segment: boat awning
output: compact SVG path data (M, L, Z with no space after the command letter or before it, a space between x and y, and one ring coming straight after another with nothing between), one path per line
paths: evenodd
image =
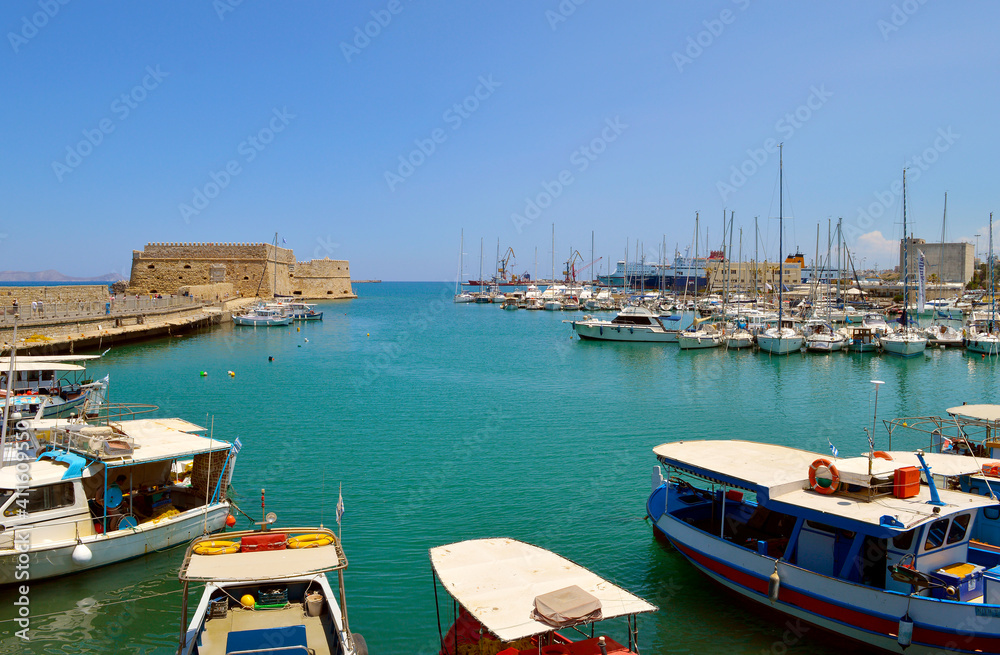
M84 367L79 365L60 362L29 361L25 362L18 358L14 365L14 371L85 371ZM10 361L0 367L0 372L6 372L10 370Z
M228 450L232 447L229 442L219 439L213 439L193 433L206 431L201 427L178 418L166 418L164 419L143 419L115 422L111 424L133 439L135 447L132 457L119 462L107 462L108 467L127 466L137 463L187 458L198 454Z
M994 422L1000 421L1000 405L992 404L978 404L974 405L963 405L947 409L946 411L949 415L983 421Z
M262 581L311 576L347 567L347 560L333 532L324 528L295 528L270 531L270 534L323 534L333 539L331 544L308 548L229 553L225 554L201 555L195 553L194 549L200 542L239 541L243 536L263 534L257 531L249 531L212 535L200 538L190 545L178 576L182 581L217 582Z
M67 362L99 359L101 355L16 355L17 362ZM0 357L0 366L9 367L10 357Z
M502 641L512 641L553 631L553 626L531 619L536 597L575 585L600 601L603 620L620 616L657 611L656 607L567 559L539 547L508 538L470 540L430 549L432 568L447 592L487 629Z

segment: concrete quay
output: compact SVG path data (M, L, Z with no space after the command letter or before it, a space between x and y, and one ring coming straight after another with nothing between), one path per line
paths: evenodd
M181 306L151 307L138 312L124 312L111 314L48 318L33 317L18 321L17 350L19 354L44 355L71 354L91 350L100 350L130 342L177 335L231 321L232 314L253 303L255 299L242 298L216 303L188 303ZM9 350L13 332L12 316L7 316L8 320L0 324L0 337L4 350Z

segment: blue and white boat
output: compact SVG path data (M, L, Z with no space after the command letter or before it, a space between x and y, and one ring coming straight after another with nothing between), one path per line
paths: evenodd
M290 325L293 321L293 317L277 306L260 305L253 308L246 313L239 315L233 315L232 320L235 325L244 326L264 327Z
M656 533L665 537L696 568L726 588L759 605L805 623L888 653L1000 653L1000 553L969 546L981 510L1000 512L997 499L950 489L938 489L928 469L947 469L967 458L920 452L888 460L871 456L835 459L788 447L739 441L683 441L660 445L653 450L667 473L666 481L659 466L654 469L652 493L646 505ZM927 484L921 484L919 461Z
M291 315L293 321L301 321L322 320L324 312L315 310L316 305L298 301L283 303L285 313Z

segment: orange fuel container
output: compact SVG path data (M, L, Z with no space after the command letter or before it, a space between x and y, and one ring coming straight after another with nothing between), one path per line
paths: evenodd
M902 499L913 497L919 494L920 484L920 470L916 467L912 466L896 468L894 474L893 496Z

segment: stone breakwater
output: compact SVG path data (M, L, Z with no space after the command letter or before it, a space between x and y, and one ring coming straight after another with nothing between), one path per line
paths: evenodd
M18 318L17 348L19 353L40 355L73 353L96 349L102 349L128 342L176 335L229 322L233 313L255 302L251 299L237 299L218 304L198 304L150 309L134 313L122 313L113 315L52 318ZM0 339L5 350L9 349L13 334L13 320L0 326Z

